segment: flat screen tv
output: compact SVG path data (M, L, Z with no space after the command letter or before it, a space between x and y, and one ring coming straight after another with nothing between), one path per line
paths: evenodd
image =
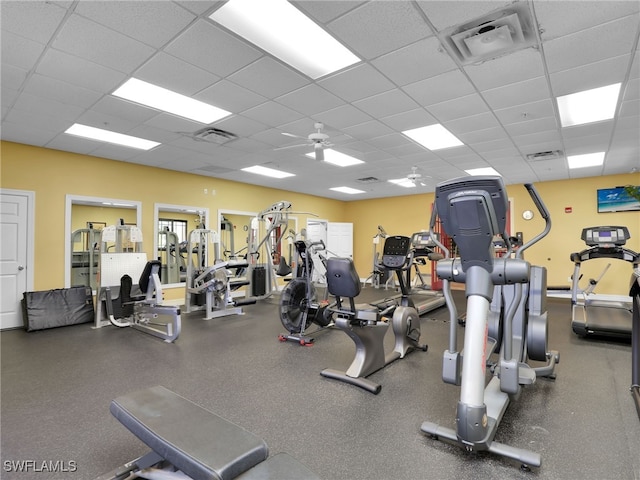
M615 188L599 189L597 191L597 209L598 213L628 211L640 211L640 201L639 201L628 194L623 187L613 187Z

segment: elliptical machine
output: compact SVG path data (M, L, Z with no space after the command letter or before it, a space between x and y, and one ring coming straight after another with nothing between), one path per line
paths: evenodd
M450 333L449 348L443 355L443 381L462 386L456 416L456 431L427 421L422 424L421 430L436 439L448 440L470 451L487 451L519 461L524 469L541 464L540 454L495 442L494 437L501 420L511 400L519 396L522 386L533 384L538 376L552 377L560 354L547 350L547 321L543 298L546 293L546 273L543 267L532 267L522 257L522 252L545 237L552 227L549 213L532 184L524 184L546 224L542 232L519 248L514 259L509 255L497 259L494 254L493 237L499 234L508 246L511 244L505 230L508 202L501 176L479 176L454 179L437 184L435 205L430 224L430 231L434 229L436 214L440 216L444 230L455 241L461 258L451 259L449 250L439 244L447 256L437 264L437 275L442 278L450 316ZM465 283L467 310L463 352L457 352L457 314L451 294L450 281ZM492 368L493 376L485 388L485 372L489 357L500 350L500 358ZM499 315L492 317L490 311L491 299L497 299L501 306ZM526 363L528 359L547 360L546 365L534 369Z

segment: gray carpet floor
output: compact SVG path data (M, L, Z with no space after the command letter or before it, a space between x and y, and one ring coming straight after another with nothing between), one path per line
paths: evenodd
M1 332L1 454L3 479L92 479L147 452L147 448L108 413L111 399L140 388L160 384L258 435L266 441L272 453L287 451L326 480L389 479L640 479L640 425L629 390L631 375L631 344L605 340L584 340L571 332L569 300L549 299L550 347L561 352L556 381L541 379L508 408L495 440L541 453L542 466L529 472L520 471L518 464L487 453L469 454L458 447L433 440L419 431L423 420L453 427L459 388L441 381L442 353L447 346L448 314L446 307L422 316L422 340L429 344L428 352L415 352L371 376L384 387L379 395L319 375L323 368L346 369L353 356L353 343L341 330L331 330L319 336L311 348L276 340L283 331L278 315L277 298L245 307L245 314L205 321L201 312L183 315L183 332L175 344L167 344L151 336L128 329L108 327L97 330L86 324L30 333L19 330ZM36 466L58 462L59 472L15 471L19 463L30 460ZM366 287L358 301L370 301L390 293ZM456 302L464 312L464 295L455 291Z

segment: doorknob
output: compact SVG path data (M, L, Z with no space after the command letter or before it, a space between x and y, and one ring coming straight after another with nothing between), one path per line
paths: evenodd
M18 266L18 271L21 271L25 269L25 267L21 265Z

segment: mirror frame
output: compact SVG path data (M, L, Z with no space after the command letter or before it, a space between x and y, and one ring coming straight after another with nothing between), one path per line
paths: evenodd
M158 250L158 227L160 211L164 211L180 213L190 213L193 209L193 213L204 212L205 218L205 225L210 225L210 209L207 207L198 207L174 204L154 203L154 231L153 254L157 256ZM187 284L184 282L177 282L179 283L163 284L163 287L169 288L178 287L183 287ZM189 235L190 231L186 233Z
M142 228L142 201L98 197L67 194L65 197L65 227L64 274L64 282L65 288L70 288L71 278L71 270L70 266L71 260L71 230L72 208L74 204L83 205L94 205L107 208L111 207L116 208L126 208L130 205L132 209L136 209L136 223L139 228ZM115 205L108 205L109 203Z

